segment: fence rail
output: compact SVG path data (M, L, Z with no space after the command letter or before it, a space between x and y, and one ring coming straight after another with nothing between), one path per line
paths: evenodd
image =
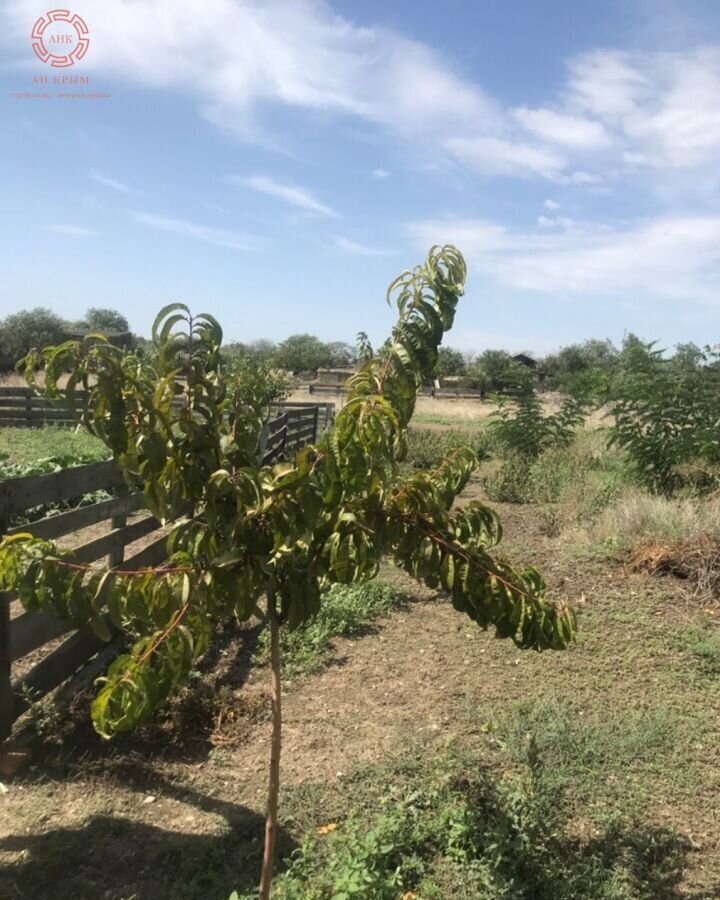
M164 526L147 511L142 494L129 489L117 465L111 461L75 467L48 474L22 477L0 481L0 535L28 531L42 538L57 539L62 546L72 549L78 561L85 563L103 562L116 569L136 569L158 565L165 559L168 526ZM58 687L108 646L89 629L75 630L73 625L46 613L24 612L13 595L0 593L0 742L10 734L13 724L32 702ZM314 442L332 418L334 404L306 405L284 406L268 423L262 435L260 461L265 464L280 460L305 444ZM87 506L79 506L28 524L17 523L31 509L48 504L67 504L88 492L106 490L112 497Z

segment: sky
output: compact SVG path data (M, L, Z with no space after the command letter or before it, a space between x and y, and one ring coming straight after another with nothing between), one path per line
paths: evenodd
M79 319L90 305L121 309L136 332L147 334L156 311L173 300L218 316L228 340L280 339L298 331L352 343L361 329L378 343L388 334L393 317L385 302L386 285L402 270L422 262L431 244L455 243L466 257L470 273L453 329L444 342L468 351L495 347L543 354L588 337L619 339L629 330L669 348L681 341L720 342L720 2L709 0L449 0L440 5L429 0L244 2L237 0L80 0L69 8L86 22L90 41L84 57L69 68L53 68L34 54L30 32L49 7L27 0L0 3L0 72L3 106L0 145L0 316L31 306L47 306L69 319ZM51 35L76 30L57 22L44 35Z

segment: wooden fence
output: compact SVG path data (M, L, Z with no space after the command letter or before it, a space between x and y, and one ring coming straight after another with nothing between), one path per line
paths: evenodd
M448 387L432 390L431 388L423 387L418 392L418 396L431 397L438 399L463 400L473 400L484 401L486 393L479 390L470 389L458 390ZM311 395L343 397L347 394L343 385L332 385L308 384L308 391Z
M35 393L30 387L0 387L0 426L27 427L41 427L47 425L70 425L77 424L79 420L79 408L84 397L84 391L76 391L78 410L73 410L64 400L52 401ZM318 408L318 427L324 430L330 423L334 415L335 403L309 404L305 402L281 402L272 406L273 414L278 414L285 410L305 410Z
M102 562L119 570L159 565L166 556L167 528L147 512L142 493L129 491L118 466L111 461L75 467L49 474L29 476L0 481L0 535L28 531L42 538L57 540L60 546L73 550L76 559L83 563ZM74 630L72 625L49 614L24 612L13 595L0 593L0 741L9 735L14 721L36 700L53 690L77 672L95 655L114 651L89 629ZM305 444L313 442L332 415L332 403L319 406L296 406L284 409L269 422L262 433L260 460L264 464L279 460ZM75 506L66 511L28 524L16 524L28 511L47 504ZM84 506L73 505L83 494L103 490L113 495L110 499Z

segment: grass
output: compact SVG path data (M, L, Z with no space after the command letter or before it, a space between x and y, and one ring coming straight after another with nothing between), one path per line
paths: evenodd
M7 462L18 465L27 465L48 457L65 456L76 456L85 458L89 461L98 461L108 458L109 452L100 440L84 431L78 431L73 428L47 426L42 428L26 428L4 427L0 428L0 454L7 455Z
M457 415L453 415L450 413L438 413L432 412L416 411L413 416L412 421L413 426L434 425L444 426L461 430L469 430L477 428L480 415L476 418L461 414Z
M715 678L720 677L720 631L716 624L705 623L691 625L678 634L674 643L676 647L693 661L702 674Z
M281 630L281 647L284 677L289 680L312 673L327 665L333 654L332 639L339 636L352 636L364 633L375 620L393 610L407 605L408 597L395 586L378 580L363 584L334 585L324 594L319 612L313 619L293 631L286 629ZM261 635L256 656L256 661L265 662L269 659L269 634L266 629Z
M585 722L567 702L557 700L531 708L521 703L505 711L504 724L475 746L457 740L439 754L421 743L382 763L359 768L335 788L309 783L290 791L285 803L285 825L299 832L300 845L275 883L275 900L322 900L326 897L437 900L453 897L468 900L652 900L668 896L681 876L688 845L671 829L642 824L628 809L622 814L604 804L592 805L576 788L592 772L596 798L602 796L604 782L641 763L660 761L674 738L667 721L635 714L605 724Z

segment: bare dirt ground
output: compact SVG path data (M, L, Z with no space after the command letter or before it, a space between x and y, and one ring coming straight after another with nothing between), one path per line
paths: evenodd
M701 615L683 593L681 582L627 572L618 562L580 557L541 533L532 507L499 506L506 532L506 551L515 561L540 565L554 595L579 601L581 636L576 648L561 654L527 654L478 630L445 600L414 587L418 602L386 618L360 639L337 639L332 665L290 687L284 698L283 796L304 791L309 805L317 792L343 783L358 767L379 762L414 745L432 755L455 740L480 741L490 719L516 701L555 698L571 702L576 715L609 726L644 711L664 718L678 734L668 745L660 774L641 758L628 760L628 772L602 789L621 809L630 795L642 797L645 820L677 829L693 846L677 892L659 900L720 898L720 754L716 738L720 724L717 681L705 681L675 647L674 637ZM191 898L223 899L237 886L254 884L259 863L268 745L266 670L249 664L256 630L221 638L209 665L219 664L230 692L224 725L190 698L173 721L145 727L136 735L103 744L88 728L83 697L67 716L62 744L43 743L29 768L4 784L0 798L0 897L65 900ZM280 845L285 854L293 847L292 823L286 822ZM477 481L465 493L466 500L480 494ZM413 583L400 574L391 575L406 588Z

